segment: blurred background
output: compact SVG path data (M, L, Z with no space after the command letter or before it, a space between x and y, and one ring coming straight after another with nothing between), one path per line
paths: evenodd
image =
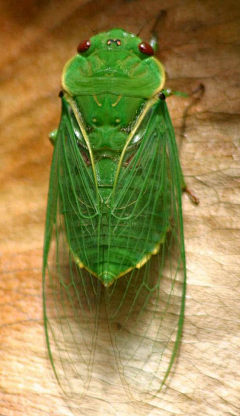
M187 196L183 194L183 201L188 279L185 325L179 357L167 384L151 404L143 409L137 409L112 386L112 395L107 395L99 374L93 372L94 387L90 389L80 411L82 415L126 416L131 415L161 415L208 416L239 415L240 401L239 355L240 333L239 285L240 265L240 42L240 4L238 0L221 1L217 0L155 0L96 1L82 0L0 0L0 28L1 33L0 70L1 89L0 102L1 177L0 184L1 199L0 228L1 239L0 330L0 412L1 416L38 416L43 415L66 416L71 414L54 378L47 354L42 316L41 269L45 214L52 147L48 139L48 133L57 127L60 117L60 103L59 96L61 71L66 61L73 56L80 41L89 38L93 33L119 27L136 34L141 30L141 38L149 41L152 22L161 9L167 11L157 28L159 39L159 57L167 72L167 87L190 93L201 83L205 85L205 94L184 115L190 103L190 98L171 97L167 100L180 148L180 159L187 184L201 200L198 207L193 206ZM184 122L184 139L180 140Z

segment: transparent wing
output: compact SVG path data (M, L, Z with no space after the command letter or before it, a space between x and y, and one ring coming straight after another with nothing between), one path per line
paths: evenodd
M130 396L137 400L143 400L156 395L166 380L172 366L180 340L183 321L186 277L181 200L181 190L182 176L173 129L165 102L159 102L146 117L145 121L143 139L129 164L121 169L116 188L112 210L115 220L115 230L119 229L117 238L120 247L124 236L124 248L121 252L123 258L129 250L137 252L138 259L142 259L132 271L116 280L114 284L104 292L110 331L120 374Z
M110 333L121 377L131 396L141 400L149 394L154 396L166 379L176 354L181 334L183 319L186 271L185 266L181 204L181 186L182 180L174 134L165 103L160 103L149 111L129 146L129 153L121 168L114 192L111 196L111 207L108 217L101 214L91 169L87 169L87 163L77 145L77 139L80 132L70 108L63 101L63 111L54 153L50 181L44 250L44 313L47 342L51 362L57 378L65 394L78 406L87 389L91 377L98 326L101 321L102 338L105 339L105 303ZM134 260L135 268L108 288L103 287L100 281L81 266L82 260L87 268L92 252L97 262L101 262L101 248L104 240L108 241L108 253L112 245L117 255L117 262L129 263Z
M78 151L70 112L63 100L63 108L62 117L54 150L50 179L44 248L43 281L44 313L45 327L48 351L55 374L62 389L69 398L78 403L84 395L91 377L98 323L101 288L100 282L87 271L78 266L78 234L85 236L86 244L89 233L97 226L97 209L95 201L94 186L83 159Z

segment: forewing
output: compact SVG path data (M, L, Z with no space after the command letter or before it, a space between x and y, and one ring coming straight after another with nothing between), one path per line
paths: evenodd
M77 144L77 136L81 134L80 129L76 134L73 115L68 105L63 101L62 117L54 150L50 179L44 250L43 281L44 315L47 345L52 365L59 384L66 395L78 404L84 395L90 380L92 369L98 321L101 290L101 283L87 271L78 266L78 234L88 236L96 226L97 213L95 188Z
M143 139L130 163L121 169L115 193L113 212L118 221L115 225L115 232L120 226L120 236L125 236L125 249L143 253L147 251L151 255L155 243L155 251L160 250L150 260L145 256L146 263L142 268L140 263L125 276L121 277L105 292L110 331L121 377L131 397L142 400L155 395L159 391L166 379L172 366L180 339L183 321L186 275L181 200L181 171L173 129L165 102L161 102L150 111L140 130L144 129Z

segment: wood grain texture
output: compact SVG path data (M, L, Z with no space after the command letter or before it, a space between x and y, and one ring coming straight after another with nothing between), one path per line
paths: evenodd
M81 415L127 416L132 415L237 416L240 412L240 385L239 370L240 324L239 291L240 257L240 84L239 76L240 58L240 4L238 0L225 2L217 0L149 1L25 0L0 0L1 51L1 134L1 270L0 347L0 416L66 416L71 414L55 381L47 355L43 326L41 291L41 264L46 201L52 148L48 140L48 132L57 127L60 114L60 101L56 98L60 88L60 75L64 64L73 55L79 42L92 34L91 28L99 32L117 26L135 33L162 8L168 11L158 30L160 41L159 56L165 66L168 77L167 86L190 93L201 82L205 87L205 93L201 100L189 109L186 121L185 137L180 150L181 161L187 184L197 193L201 204L195 208L184 194L183 199L188 278L186 316L180 354L167 385L148 407L135 409L121 390L109 380L101 380L101 367L95 367L89 393L79 411ZM179 138L185 110L190 100L172 97L168 101L176 132ZM148 23L140 35L148 40Z

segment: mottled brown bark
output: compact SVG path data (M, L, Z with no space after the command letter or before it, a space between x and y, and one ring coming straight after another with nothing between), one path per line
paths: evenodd
M1 52L1 133L1 234L0 383L0 414L6 416L70 415L53 376L47 355L43 328L41 290L41 262L46 201L52 149L47 133L57 126L60 114L60 102L57 97L60 87L60 76L63 65L74 53L79 42L91 36L92 30L101 31L116 26L137 33L144 23L149 22L140 34L148 40L150 20L163 7L167 12L158 28L160 43L159 56L165 66L168 76L167 87L190 92L202 82L205 87L204 96L187 113L185 133L180 150L181 161L187 184L200 197L200 206L194 207L185 194L183 200L188 277L186 316L179 359L167 384L151 406L136 411L130 402L119 404L119 389L115 386L101 388L99 368L93 369L93 384L79 414L86 415L162 415L207 416L240 415L239 375L239 349L240 339L239 316L240 234L240 84L239 80L240 54L240 1L198 0L129 1L37 0L0 0ZM191 99L171 97L168 102L176 132L179 139L185 110Z

